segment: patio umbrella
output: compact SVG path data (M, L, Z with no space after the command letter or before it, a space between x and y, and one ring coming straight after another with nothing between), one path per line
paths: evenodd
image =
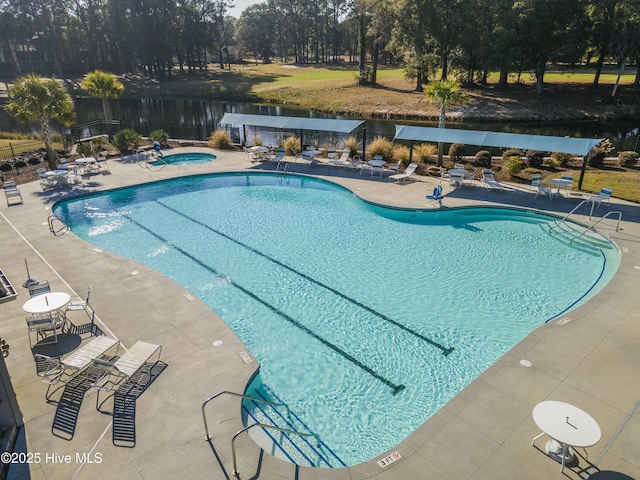
M29 287L38 283L38 281L31 278L29 272L27 260L25 258L25 265L27 273L27 279L22 285L23 288L29 288Z

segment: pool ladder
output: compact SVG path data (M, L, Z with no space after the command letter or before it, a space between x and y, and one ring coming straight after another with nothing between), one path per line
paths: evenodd
M317 442L316 448L321 448L321 441L318 435L314 433L299 432L290 428L285 428L270 424L266 424L258 421L257 422L247 426L235 433L231 440L233 467L233 475L239 478L236 456L235 440L242 434L256 427L262 428L266 430L271 430L283 433L286 435L295 435L304 438L313 437ZM201 408L205 430L205 441L210 441L211 437L208 427L206 412L205 408L209 402L223 395L228 395L268 405L272 407L284 407L286 410L286 414L289 419L291 418L291 412L287 404L270 401L263 398L254 397L229 391L221 391L203 401ZM274 443L293 464L296 464L279 443L268 434Z
M55 236L60 236L71 230L70 229L69 225L61 219L55 215L50 215L47 221L50 232Z
M620 229L620 225L622 217L622 212L618 211L610 211L588 226L580 225L584 227L582 231L571 241L576 240L585 235L588 231L592 231L604 237L605 235L595 230L595 226L608 217L616 215L617 217L617 223L615 229L617 233ZM553 233L553 230L563 225L568 225L567 221L571 215L577 211L581 206L590 203L592 203L589 218L591 220L595 203L589 200L583 200L562 218L553 223L553 224L549 229L549 233Z
M141 167L153 172L159 171L169 164L163 159L162 153L154 150L150 151L141 148L136 151L136 163ZM160 161L162 165L150 165L149 161ZM156 167L156 166L160 168L154 169L150 167ZM142 159L141 161L140 156Z

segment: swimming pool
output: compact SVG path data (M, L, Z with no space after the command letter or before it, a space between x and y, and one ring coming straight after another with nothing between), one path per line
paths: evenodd
M294 415L293 424L317 434L343 464L351 465L373 458L398 444L533 329L560 315L602 288L615 272L621 258L615 246L600 242L575 248L542 230L553 218L530 211L480 208L425 212L389 209L365 203L346 190L328 182L305 177L264 174L224 174L175 179L57 203L53 212L72 226L73 232L97 246L138 260L174 279L210 305L238 335L261 364L260 374L248 392L285 402Z
M188 165L204 163L217 159L215 155L207 153L187 152L189 153L163 154L162 158L149 163L154 166L160 166L164 164L173 165Z

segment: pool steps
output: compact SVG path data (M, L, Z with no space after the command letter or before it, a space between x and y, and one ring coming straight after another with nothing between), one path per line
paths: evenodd
M265 428L253 429L251 436L258 444L272 455L298 465L305 466L331 468L347 466L320 438L317 434L313 433L303 421L283 403L267 385L260 386L265 391L257 390L252 391L252 396L259 398L264 402L256 402L248 398L243 399L243 411L247 416L247 425L254 423L272 425L282 429L296 431L299 435L291 435L285 432L280 432L275 436L272 431Z

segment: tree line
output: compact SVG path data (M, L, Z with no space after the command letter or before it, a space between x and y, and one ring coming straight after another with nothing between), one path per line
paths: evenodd
M541 93L546 69L551 62L573 66L587 63L595 68L593 83L598 84L605 65L614 63L621 73L628 66L635 66L635 87L640 86L640 0L269 0L250 6L236 19L230 16L231 0L0 0L0 74L6 77L33 72L62 78L98 69L117 73L140 72L152 77L168 77L173 73L203 69L212 58L222 68L229 68L231 58L270 62L323 63L358 62L361 85L375 84L379 62L399 62L420 91L428 80L456 78L464 83L486 82L489 72L500 72L499 83L505 86L510 77L532 73L535 77L537 90Z

